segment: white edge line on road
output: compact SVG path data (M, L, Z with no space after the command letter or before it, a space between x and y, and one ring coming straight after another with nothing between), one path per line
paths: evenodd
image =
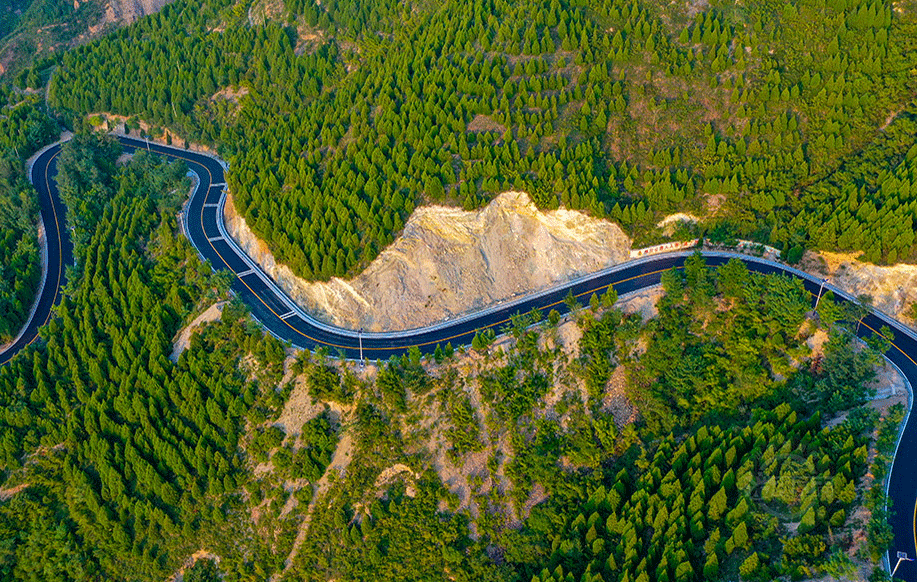
M904 379L908 397L908 403L903 420L899 427L895 449L892 458L885 480L885 509L888 510L888 504L891 479L894 470L894 466L903 437L904 432L908 424L913 407L914 397L913 388L906 374L893 362L887 357L883 355L887 363L894 367ZM889 555L892 550L890 547L887 551L883 552L883 563L887 571L891 574L891 565Z
M49 266L48 229L43 220L39 209L39 219L44 230L44 237L38 237L41 245L40 260L42 272L41 280L31 306L29 316L20 329L16 337L7 344L11 347L22 338L34 319L37 308L45 288L47 281ZM66 135L64 138L43 147L29 158L27 162L27 175L30 183L36 191L33 176L34 163L49 150L72 139L72 134ZM63 257L60 257L61 263L61 271L63 272L67 266L63 264ZM49 203L53 206L54 202L52 198Z

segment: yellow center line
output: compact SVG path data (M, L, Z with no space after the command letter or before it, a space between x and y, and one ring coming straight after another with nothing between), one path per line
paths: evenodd
M318 345L343 349L354 349L354 346L345 346L317 339L296 328L288 321L280 316L246 281L239 276L239 281L248 288L251 293L273 314L293 331ZM371 349L381 351L391 351L402 350L412 347L421 347L446 342L473 332L469 331L439 339L402 346L378 346ZM581 297L609 287L643 277L657 274L669 269L662 269L655 271L641 274L606 285L600 286L574 296ZM157 152L161 154L184 160L202 166L208 173L209 184L213 183L213 175L205 165L180 155L171 153ZM202 210L201 215L201 227L212 249L227 266L231 270L226 260L206 234L204 227ZM484 329L495 328L508 322L512 319L506 318L485 327ZM553 307L564 302L561 300L542 307L542 309ZM218 215L217 220L222 219Z
M886 339L889 343L917 367L917 362L896 344L888 338L864 322L861 323L875 334ZM915 501L912 520L912 530L914 541L914 545L915 555L917 555L917 497L915 497Z
M56 284L53 298L44 322L40 326L46 325L49 321L58 296L60 292L60 282L65 266L62 251L62 237L59 220L57 215L55 202L51 194L50 181L48 170L52 161L63 151L59 150L48 159L44 171L47 190L57 233L59 265ZM36 328L36 334L22 349L30 345L38 339L39 334ZM38 301L41 300L39 295Z

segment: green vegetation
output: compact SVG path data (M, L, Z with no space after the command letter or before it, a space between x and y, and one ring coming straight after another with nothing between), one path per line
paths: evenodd
M36 293L41 275L41 269L36 226L38 211L34 192L25 180L21 160L11 156L0 157L0 344L5 343L14 337L25 322Z
M24 353L0 371L3 416L0 420L0 453L7 485L26 484L28 492L0 506L0 529L4 540L0 566L4 579L67 578L86 580L125 575L160 580L196 549L196 533L219 549L228 544L242 551L244 542L225 535L230 523L238 519L234 495L246 471L238 453L240 433L247 410L261 400L259 378L276 376L276 367L268 361L258 367L264 371L248 378L228 362L237 361L253 334L238 308L228 308L216 330L199 336L175 365L168 360L171 336L192 307L190 297L213 300L215 289L225 289L225 280L213 277L176 230L174 189L188 190L182 166L166 164L141 153L128 166L111 176L102 184L112 196L97 205L74 205L76 223L87 225L88 245L76 249L82 275L71 284L55 319L43 330L44 346ZM78 139L63 157L64 173L90 164L111 146ZM78 215L83 210L98 214L92 217ZM76 194L94 197L93 189Z
M565 205L618 221L642 243L660 239L653 226L664 214L684 209L705 216L713 206L720 212L701 226L714 241L751 238L799 255L804 247L861 251L873 262L913 261L917 256L913 231L917 202L912 194L914 118L911 105L917 17L909 5L897 10L878 0L806 0L738 7L728 2L712 2L698 13L655 0L586 2L484 0L400 5L388 2L289 2L286 18L251 26L246 15L247 2L182 0L118 33L66 54L51 87L51 101L81 126L88 112L109 111L173 128L188 139L216 144L231 162L230 182L238 209L280 260L308 279L358 272L390 241L416 206L436 201L478 207L502 189L523 188L543 208ZM226 97L223 88L247 94L240 99ZM683 227L675 237L698 234Z
M750 274L741 262L734 260L712 274L706 268L699 254L687 259L684 271L670 271L663 276L664 297L660 302L660 314L649 326L651 342L643 356L631 368L636 390L632 395L650 426L662 430L711 415L722 417L774 393L781 384L774 378L791 374L794 364L808 353L808 347L796 343L796 338L812 329L804 317L812 304L800 280L783 277L762 277ZM837 313L828 323L824 315L821 322L832 330L823 355L813 364L819 375L793 375L789 384L799 397L823 410L834 413L863 403L870 396L869 383L873 378L878 355L871 350L855 351L852 338L836 324L844 315L835 306L830 310ZM819 305L823 314L836 303L827 294Z
M551 330L532 329L523 317L508 329L515 341L509 350L481 345L471 359L484 364L473 369L442 355L437 373L411 372L426 379L409 388L406 381L413 359L407 356L382 365L372 386L355 385L354 447L348 467L312 510L309 533L294 562L292 579L326 579L689 580L800 578L849 571L858 566L845 554L861 525L849 518L861 503L872 513L859 554L867 561L889 543L879 460L874 465L875 487L865 496L855 486L866 470L868 448L877 416L866 408L853 410L846 421L825 429L820 409L845 409L865 402L876 356L870 349L854 350L839 320L832 321L824 359L814 358L804 341L819 329L804 317L810 300L801 286L784 277L751 274L737 261L712 272L696 257L685 270L669 273L658 317L646 323L610 308L599 314L580 310L576 322L583 332L578 357L569 361ZM642 420L636 424L618 424L607 414L608 378L618 365L627 369L627 391ZM470 470L464 493L456 492L454 479L430 474L440 439L448 463L456 468L484 455L487 465ZM893 447L902 412L895 408L880 425L878 450ZM528 504L533 496L546 495L548 501L534 507L520 530L509 526L508 517ZM409 570L402 569L403 551L421 542L439 550L422 552ZM478 538L469 540L454 520L471 516ZM483 547L500 548L501 567L482 558ZM694 381L684 366L712 370ZM829 374L821 364L828 359L840 369ZM425 525L412 531L402 519ZM451 510L434 509L434 497ZM403 469L384 479L394 466Z
M645 453L638 462L639 471L620 470L610 485L588 489L565 519L564 531L552 544L553 550L534 581L564 581L570 572L575 580L661 580L678 581L731 579L770 580L787 575L795 579L817 575L827 558L828 533L842 527L856 497L855 483L865 469L868 437L845 424L833 429L822 429L820 414L802 419L785 403L770 412L755 410L747 427L734 427L706 424L677 439L671 434L657 440L651 453ZM787 535L780 525L798 521L797 534Z
M141 151L122 169L112 165L118 148L97 137L78 137L61 157L74 218L87 240L76 248L80 266L41 342L0 370L0 450L8 499L0 503L0 570L4 579L62 578L162 580L203 547L220 560L200 559L187 571L189 579L259 580L277 573L290 580L607 580L765 579L842 571L852 563L842 556L858 525L848 518L861 503L871 511L862 555L876 554L889 543L882 484L902 411L893 409L877 430L876 485L864 495L854 485L864 472L875 415L857 409L834 428L823 428L818 408L853 406L869 395L865 390L838 400L836 386L865 382L874 360L868 347L862 360L842 336L843 317L821 319L832 334L824 354L842 371L831 375L815 364L803 342L817 327L804 319L805 297L799 286L781 277L750 274L737 262L711 272L697 256L682 271L667 273L658 318L646 322L610 307L615 293L574 315L583 339L565 346L556 327L533 326L541 314L516 317L507 328L511 342L495 348L488 337L469 355L456 354L450 346L427 362L418 349L379 365L374 377L362 378L322 353L301 355L286 367L284 347L251 323L237 299L228 303L221 318L193 335L188 348L173 363L169 338L199 309L226 295L227 279L209 272L177 230L173 216L187 185L181 163L166 163ZM623 370L632 418L616 417L608 382ZM712 366L717 378L691 382L684 365ZM750 338L731 352L735 337ZM100 183L83 188L86 175ZM304 402L312 411L299 417Z
M83 0L76 2L69 0L7 0L0 8L0 57L4 65L1 78L12 79L19 88L41 88L47 80L46 70L65 49L79 37L90 33L89 27L101 23L104 13L104 3L97 0Z
M16 99L17 95L9 94L0 88L0 154L0 345L14 338L24 324L36 294L41 275L37 225L39 218L35 193L26 177L24 160L56 136L56 125L40 110L35 99L26 99L17 103L7 104L8 100Z
M614 309L615 291L582 307L571 294L572 323L561 333L558 312L515 317L499 344L492 330L476 334L470 349L441 346L428 358L416 350L361 372L321 351L293 356L248 318L239 300L229 300L219 321L204 325L174 362L170 338L201 309L226 297L229 278L211 273L177 231L174 215L187 187L183 167L140 153L118 168L116 142L89 134L88 112L118 113L217 147L232 165L228 178L239 211L282 261L309 279L355 273L393 239L415 207L434 201L478 208L503 188L524 189L542 209L564 205L614 219L644 243L664 238L652 225L677 209L716 217L673 234L728 242L740 236L776 245L797 261L806 247L861 251L875 263L917 259L913 86L917 25L912 9L870 0L813 0L745 5L716 1L692 12L657 0L376 2L291 0L262 24L251 24L248 0L178 0L159 14L63 56L49 91L52 105L81 132L61 155L60 182L78 258L61 307L38 343L0 370L0 579L165 579L202 548L209 554L185 571L188 580L452 580L621 582L790 579L841 574L872 562L891 542L883 485L903 411L894 407L881 416L864 407L886 339L872 338L862 350L844 329L861 316L823 295L815 320L807 318L811 298L796 280L753 274L737 261L711 271L697 255L664 276L658 316L647 321ZM32 101L0 115L2 146L15 154L0 185L21 194L21 156L40 145L54 129ZM28 276L28 252L0 239L2 264ZM20 228L35 206L18 193L0 220ZM42 83L46 63L20 74L22 86ZM805 343L817 332L828 338L816 351ZM2 88L6 102L24 94Z

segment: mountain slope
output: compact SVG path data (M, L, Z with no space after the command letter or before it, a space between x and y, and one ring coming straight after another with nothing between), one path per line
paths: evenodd
M10 0L0 7L0 79L8 74L16 74L43 58L59 54L64 50L105 34L121 26L132 23L142 16L155 13L172 0Z
M502 190L525 190L540 208L567 207L614 219L641 245L663 236L652 228L665 215L682 210L710 218L700 229L715 239L750 238L788 250L806 247L860 251L872 262L914 261L917 255L913 234L917 200L910 192L914 120L911 116L917 23L909 3L895 6L873 0L806 0L788 5L711 2L705 6L623 1L587 2L481 0L437 3L291 2L267 11L227 0L180 0L156 16L68 55L51 88L52 102L80 125L88 113L103 111L140 116L155 125L172 127L189 139L217 145L230 161L229 183L241 214L278 259L307 280L357 274L394 238L416 206L437 202L479 208ZM904 188L884 188L886 168ZM275 19L252 18L254 12L275 14Z

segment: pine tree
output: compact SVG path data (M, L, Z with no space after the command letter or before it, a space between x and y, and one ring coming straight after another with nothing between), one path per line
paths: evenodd
M714 580L718 578L719 574L719 562L716 554L713 553L708 556L703 569L703 575L706 580Z
M726 510L728 499L726 493L725 488L720 488L715 495L711 498L708 509L708 518L711 523L717 522Z
M480 351L482 348L482 340L479 332L476 332L472 340L471 346L473 350Z
M757 552L754 552L744 560L739 569L739 573L743 578L748 579L754 576L760 567L760 561Z
M774 499L776 492L776 477L772 475L762 488L761 495L766 502L770 502Z
M736 528L733 534L733 539L736 547L739 548L746 549L748 545L749 540L747 528L745 522L741 522Z
M816 527L816 514L815 507L813 506L808 508L808 510L802 516L798 530L802 534L807 533Z

